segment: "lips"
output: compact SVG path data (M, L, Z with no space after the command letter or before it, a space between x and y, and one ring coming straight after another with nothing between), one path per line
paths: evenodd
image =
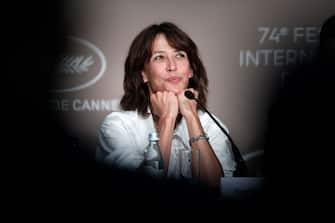
M170 77L165 80L171 83L178 83L183 79L180 77Z

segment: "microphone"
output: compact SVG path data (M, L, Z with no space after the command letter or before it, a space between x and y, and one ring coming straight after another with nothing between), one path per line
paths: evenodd
M192 91L186 90L184 93L185 97L186 97L191 100L195 100L200 107L206 112L215 123L223 132L231 143L232 147L232 149L237 165L236 171L234 172L234 176L239 177L243 177L247 176L247 167L239 150L233 140L227 132L220 124L215 118L207 109L195 96Z
M188 97L186 98L193 100L191 99L196 99L194 95L190 90L186 90L184 93L185 97Z

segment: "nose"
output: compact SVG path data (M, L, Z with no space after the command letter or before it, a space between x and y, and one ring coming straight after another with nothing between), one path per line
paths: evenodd
M168 58L167 69L170 73L170 71L175 71L177 67L176 64L176 60L175 62L174 58Z

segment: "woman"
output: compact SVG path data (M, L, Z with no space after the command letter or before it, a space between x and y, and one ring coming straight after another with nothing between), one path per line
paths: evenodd
M178 165L177 154L180 147L187 147L193 150L199 149L200 155L200 180L210 186L218 186L222 176L232 176L235 166L234 159L230 149L230 144L227 138L215 124L206 113L202 112L197 106L196 101L190 100L183 95L186 90L190 90L204 105L206 102L208 81L205 69L198 55L197 47L187 34L172 23L165 22L158 25L151 25L138 34L132 43L125 63L124 94L120 103L122 111L109 114L103 122L100 131L100 146L103 161L118 167L134 170L139 168L144 158L144 150L148 143L148 134L155 131L159 133L160 139L159 143L164 165L164 170L168 177L178 176Z

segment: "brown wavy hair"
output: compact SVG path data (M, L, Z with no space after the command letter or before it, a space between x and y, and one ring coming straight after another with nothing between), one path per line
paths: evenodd
M138 113L143 116L147 116L147 109L150 104L150 99L149 90L147 84L143 82L142 76L141 74L144 69L144 65L149 62L152 55L152 46L156 36L159 34L164 34L170 46L178 50L185 51L187 54L191 68L193 72L193 76L189 80L188 88L193 88L199 92L198 98L203 105L206 105L207 101L208 87L208 80L205 68L198 54L198 49L195 43L187 34L174 24L169 22L164 22L160 24L154 24L149 26L143 30L136 36L131 45L124 65L125 73L123 87L125 92L120 102L121 108L126 111L133 110L137 110ZM202 109L199 106L198 109Z

